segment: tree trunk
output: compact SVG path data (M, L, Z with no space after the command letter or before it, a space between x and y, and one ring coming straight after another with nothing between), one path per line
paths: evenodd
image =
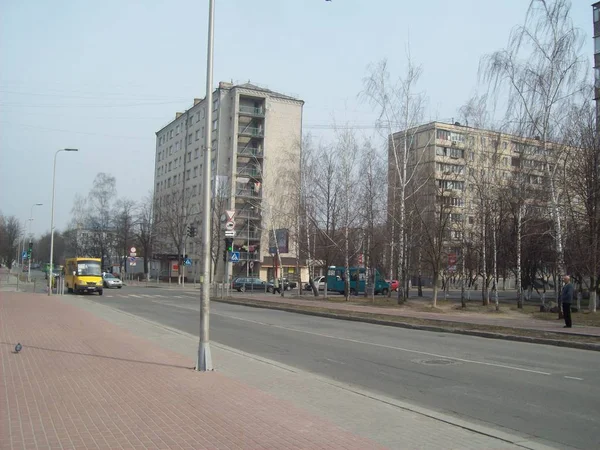
M522 285L521 281L522 277L521 270L522 272L521 263L522 241L522 220L523 208L520 204L517 212L517 216L516 257L516 277L515 284L517 296L517 307L522 310L523 306L523 296Z
M433 277L433 292L432 305L434 308L437 307L438 286L438 278L439 276L437 272L434 272Z
M493 231L492 229L493 237L493 287L494 293L495 307L496 311L499 311L499 303L497 283L497 228L494 219Z
M589 295L588 310L591 312L595 313L597 309L596 307L597 303L596 282L596 278L594 275L590 276L590 282Z

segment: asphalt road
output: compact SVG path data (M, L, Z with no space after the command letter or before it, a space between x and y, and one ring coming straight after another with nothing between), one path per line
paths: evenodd
M213 302L211 318L211 339L229 346L394 398L514 432L528 433L558 447L598 448L600 440L600 393L595 379L600 372L600 355L596 352L397 328L343 321ZM95 295L86 297L162 324L197 335L199 319L199 293L157 288L126 287L121 290L106 290L103 297Z

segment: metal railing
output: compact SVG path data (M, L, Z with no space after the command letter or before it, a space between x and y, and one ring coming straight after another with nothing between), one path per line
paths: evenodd
M237 168L237 174L240 175L245 175L250 176L255 178L262 177L262 171L258 169L253 166L242 166Z
M258 137L262 137L263 135L263 129L261 128L246 126L239 126L238 130L239 134L249 135L251 136Z
M236 196L239 197L261 198L261 193L256 191L252 189L241 189L237 191Z
M242 156L262 157L263 153L262 149L258 148L259 147L243 146L238 146L237 153Z
M260 256L259 252L240 252L240 261L258 261L260 260ZM241 238L244 236L238 236Z
M261 107L257 107L241 105L239 107L239 112L241 113L253 115L258 116L264 116L264 109Z

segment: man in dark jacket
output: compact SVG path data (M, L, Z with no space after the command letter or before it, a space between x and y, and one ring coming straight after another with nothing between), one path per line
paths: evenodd
M572 328L571 311L571 304L573 300L573 291L574 291L572 283L570 281L570 276L566 274L563 278L564 285L561 294L561 300L563 311L564 318L565 322L565 328Z

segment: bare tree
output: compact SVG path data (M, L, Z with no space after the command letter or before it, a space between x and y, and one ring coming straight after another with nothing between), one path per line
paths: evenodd
M571 261L570 266L582 276L582 281L590 291L589 308L590 312L596 312L598 286L600 270L600 139L595 118L596 111L588 96L584 98L583 104L573 108L566 129L566 140L570 154L566 168L571 175L565 177L565 181L568 198L567 202L570 221L567 241L570 245Z
M4 264L10 269L11 269L19 248L19 242L23 232L22 227L17 218L14 216L5 217L0 214L0 257Z
M114 237L113 206L116 196L116 178L105 173L98 173L94 179L93 186L88 195L88 205L85 223L86 232L89 237L89 246L88 250L91 250L92 255L101 258L102 268L107 264L106 259L109 255Z
M379 112L378 125L387 131L387 139L390 153L389 157L394 163L393 185L389 187L391 202L391 228L393 228L390 260L394 260L393 249L397 248L397 257L399 286L398 291L398 302L402 304L407 298L408 280L406 254L406 207L407 187L413 174L409 170L409 151L418 132L418 125L422 120L424 104L424 94L416 92L416 86L422 72L421 67L414 65L408 52L406 74L395 82L391 81L387 61L383 60L379 64L372 66L364 80L364 90L363 94ZM399 130L404 130L400 135L400 139L395 139L394 134ZM398 243L393 242L397 235ZM414 165L412 172L418 167Z
M155 219L154 209L155 201L152 191L139 205L135 219L134 235L144 259L144 273L148 279L149 275L149 262L152 257L153 243L157 236L157 229L159 225Z
M115 254L119 259L120 273L126 272L127 265L126 262L129 254L129 250L133 244L135 237L136 216L135 215L136 203L128 199L120 199L117 203L114 209L114 227L113 241Z
M566 270L564 260L562 212L561 208L557 172L564 155L551 142L557 140L561 122L565 119L564 113L575 94L581 91L582 72L586 65L586 59L581 53L583 41L580 31L574 27L570 15L570 2L566 0L531 0L523 25L519 26L511 33L507 48L486 56L482 61L480 70L484 78L498 94L508 92L506 118L508 123L517 123L527 137L539 138L539 149L547 159L545 168L552 218L557 270L563 274Z
M155 202L155 215L158 226L157 233L157 237L158 245L165 247L174 249L178 256L179 267L178 282L181 283L182 271L182 259L186 238L186 231L190 217L194 214L191 209L191 198L185 194L182 189L177 189Z

